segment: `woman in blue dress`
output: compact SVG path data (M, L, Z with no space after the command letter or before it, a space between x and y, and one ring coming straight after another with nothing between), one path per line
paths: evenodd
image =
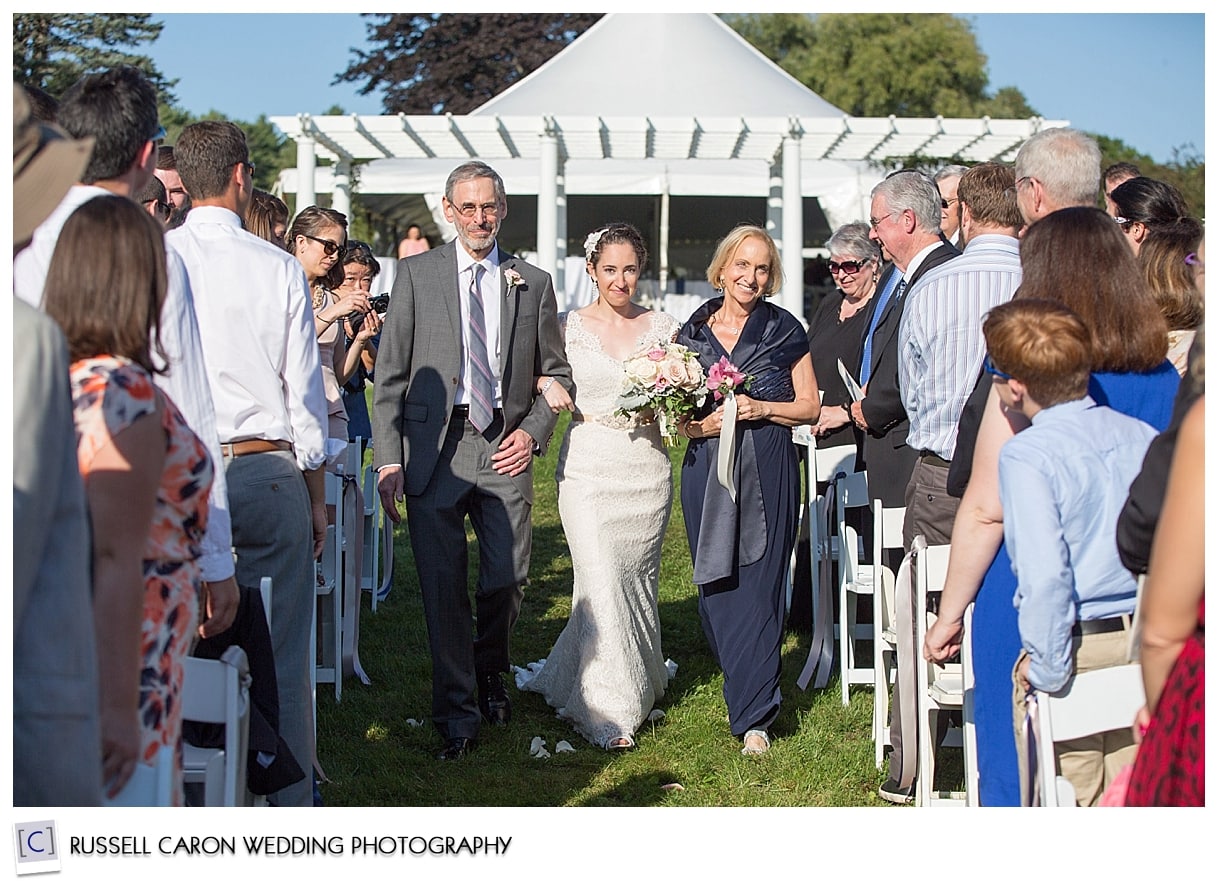
M1099 403L1139 419L1162 431L1168 422L1180 376L1167 359L1167 325L1117 225L1099 209L1080 207L1056 211L1030 226L1021 241L1022 282L1015 297L1059 300L1079 314L1091 331L1095 362L1089 394ZM1002 410L995 392L990 392L977 435L972 470L953 528L951 556L937 622L929 629L923 650L927 659L943 661L959 650L965 609L975 599L971 639L975 683L974 696L980 799L982 806L1019 806L1020 794L1013 723L1011 674L1021 646L1013 600L1016 582L1003 542L1002 511L998 496L997 461L1002 444L1029 423Z
M718 476L725 403L710 395L701 410L680 425L679 432L691 440L682 466L681 497L704 633L724 674L724 692L732 735L742 738L744 754L763 754L770 746L769 730L781 707L779 680L785 604L784 580L794 543L800 489L797 458L790 427L816 421L819 411L819 396L804 329L794 316L764 299L782 286L782 272L775 243L761 227L740 225L720 242L708 271L708 281L723 293L697 309L678 333L677 341L696 352L705 371L724 360L750 379L737 387L735 438L721 453L732 478L722 485Z

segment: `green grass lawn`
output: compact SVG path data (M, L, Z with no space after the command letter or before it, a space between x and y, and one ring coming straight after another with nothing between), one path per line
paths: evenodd
M478 750L464 762L441 763L433 755L443 744L430 722L430 664L424 620L408 539L403 529L396 535L394 588L373 616L367 595L362 606L360 654L372 686L348 679L338 704L329 686L318 686L318 756L330 780L321 789L326 806L565 806L569 805L814 806L885 805L875 793L885 774L875 769L870 729L873 696L868 688L854 688L849 707L842 707L836 676L823 691L801 692L794 682L807 656L809 635L790 632L784 645L783 710L773 729L774 745L764 757L743 757L739 742L729 734L720 673L702 635L688 549L678 499L664 544L659 605L664 652L680 666L659 706L666 718L643 726L635 750L612 755L589 744L555 716L540 695L508 689L513 701L513 722L506 728L483 727ZM513 663L519 665L545 657L565 623L570 607L572 568L557 509L554 470L565 414L548 455L536 464L532 571L512 646ZM529 755L529 743L540 734L553 756L538 760ZM555 744L565 738L576 752L555 754ZM671 451L677 480L683 447ZM471 560L477 554L471 533ZM663 789L676 782L682 789Z

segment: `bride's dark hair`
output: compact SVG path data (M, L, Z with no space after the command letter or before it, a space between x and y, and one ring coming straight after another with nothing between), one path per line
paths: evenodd
M648 253L641 233L631 224L622 222L615 222L595 231L589 235L585 242L586 260L595 267L606 244L628 244L634 249L640 273L646 268Z

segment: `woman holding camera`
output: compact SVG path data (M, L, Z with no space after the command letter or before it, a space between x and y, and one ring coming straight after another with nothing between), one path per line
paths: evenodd
M381 324L388 294L368 299L372 309L363 316L350 316L344 321L345 343L349 352L358 351L358 358L354 370L342 386L342 399L348 415L348 440L362 439L361 454L371 437L371 427L365 391L366 382L371 380L374 372ZM373 283L381 268L369 245L363 242L350 240L343 259L342 281L336 291L341 296L355 291L370 295ZM372 330L368 329L369 319L373 319ZM384 305L378 306L377 300L385 300Z

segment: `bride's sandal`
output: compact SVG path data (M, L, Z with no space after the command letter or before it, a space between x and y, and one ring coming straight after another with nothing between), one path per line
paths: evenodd
M765 730L759 729L750 729L743 737L744 745L740 752L745 755L760 755L766 753L770 747L770 739L768 734Z
M635 747L635 742L629 735L621 735L610 740L605 747L607 751L614 752L626 751Z

